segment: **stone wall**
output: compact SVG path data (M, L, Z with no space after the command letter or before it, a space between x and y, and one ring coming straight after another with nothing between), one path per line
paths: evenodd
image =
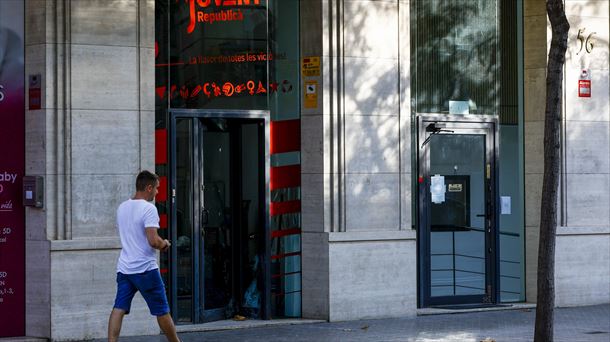
M28 208L26 215L27 237L27 279L26 334L60 340L105 337L107 319L112 307L115 291L115 267L120 245L114 224L116 207L133 193L135 176L140 170L154 168L154 0L68 0L64 1L28 0L26 4L26 74L42 74L42 109L26 113L26 169L28 174L45 176L45 207L41 209ZM124 327L124 334L145 334L158 329L142 301L137 299Z
M546 89L546 69L547 43L547 21L545 0L524 0L524 112L525 206L526 292L526 301L536 302L536 281L538 244L543 167L543 148L545 99Z
M340 320L415 315L417 286L415 233L411 230L411 185L409 41L409 1L382 0L340 1L302 2L302 21L308 24L302 39L302 56L322 56L323 73L317 80L322 86L322 100L317 110L302 108L302 135L303 316L307 317ZM308 39L320 35L322 39Z
M608 273L610 266L610 130L608 64L608 6L609 0L565 0L566 14L571 25L568 40L564 80L564 115L562 127L562 161L556 255L556 302L557 306L594 304L610 302L610 293ZM543 167L543 153L546 70L546 50L540 46L550 47L551 31L546 15L545 0L525 0L524 26L525 40L525 171L526 189L526 297L529 302L536 302L536 286L539 225ZM592 77L592 93L590 98L578 97L577 85L582 69L589 69ZM584 28L584 38L596 31L594 47L589 54L582 48L577 38L579 30Z
M564 132L563 148L564 154L562 184L562 226L558 228L556 256L556 305L563 306L610 303L610 233L610 126L609 47L609 0L565 0L565 8L570 26L564 81L565 89ZM583 68L589 71L592 87L591 97L578 97L578 82ZM580 29L585 40L589 38L593 45L589 53L577 38Z
M26 112L26 173L45 176L45 208L26 210L27 334L59 340L104 337L115 291L114 269L120 246L114 226L115 207L133 193L133 180L139 169L153 169L154 92L154 0L27 0L26 5L26 75L42 74L43 109ZM318 108L302 108L302 187L303 317L337 320L412 315L417 310L416 244L411 225L411 193L409 0L332 0L301 2L302 40L302 56L322 56L322 75L307 79L319 81ZM558 305L577 305L609 302L610 232L610 115L608 109L608 0L565 0L571 27L566 73L562 199L562 226L558 230L556 286ZM524 97L526 244L526 300L536 301L536 265L541 194L546 56L549 36L544 0L524 0ZM142 300L137 299L124 325L123 335L152 334L157 328ZM574 37L582 26L589 32L598 32L592 53L576 55ZM575 84L582 68L591 69L593 92L591 99L577 98Z

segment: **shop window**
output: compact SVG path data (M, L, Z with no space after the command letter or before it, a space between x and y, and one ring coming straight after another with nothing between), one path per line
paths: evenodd
M202 2L195 0L156 0L155 76L156 168L158 175L165 176L169 174L167 147L171 132L168 126L170 111L177 109L236 110L269 110L272 122L271 165L277 177L288 182L272 189L270 220L271 237L271 313L273 317L299 317L301 313L301 298L300 185L293 182L295 171L300 182L300 138L295 145L294 134L273 134L274 127L277 132L300 132L299 15L299 0L256 0L233 2ZM169 255L161 255L161 262L166 284L170 284ZM167 218L169 211L169 201L158 201L157 206L161 215Z

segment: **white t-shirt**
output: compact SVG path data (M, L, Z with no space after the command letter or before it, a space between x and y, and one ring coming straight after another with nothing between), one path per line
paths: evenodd
M151 203L141 199L135 200L129 199L121 204L117 210L117 228L121 239L122 249L117 265L117 271L126 274L132 274L141 273L158 268L156 252L149 244L146 235L145 229L154 227L159 229L159 217L156 207Z

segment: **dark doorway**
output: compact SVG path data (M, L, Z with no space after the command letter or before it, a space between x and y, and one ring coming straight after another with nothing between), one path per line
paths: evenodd
M171 254L171 276L170 297L174 319L179 323L199 323L224 319L240 315L251 318L268 318L269 287L268 206L267 184L268 166L267 144L268 140L268 112L252 111L223 112L211 111L172 112L171 149L171 216L170 235L174 242Z

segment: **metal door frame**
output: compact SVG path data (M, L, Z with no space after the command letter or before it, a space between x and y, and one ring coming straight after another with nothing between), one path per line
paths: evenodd
M496 116L470 115L423 114L417 117L417 189L418 199L416 203L418 238L417 250L418 256L418 307L427 307L436 305L469 304L475 303L484 304L494 304L498 302L500 290L499 269L499 216L497 211L499 207L498 182L499 125ZM485 238L486 262L486 296L462 296L430 297L431 280L430 233L429 220L430 210L427 206L429 166L429 144L422 146L427 137L426 127L431 123L445 124L447 130L468 130L469 134L485 134L485 164L489 164L489 178L485 176L485 194L486 218L485 227L488 231ZM446 134L465 134L461 133L443 133Z
M264 209L263 217L264 221L263 247L264 253L262 263L263 279L263 290L261 294L261 318L266 319L271 319L271 273L270 269L271 253L270 224L269 218L270 198L270 112L265 110L211 110L189 109L172 109L169 113L170 118L169 122L170 162L168 173L170 184L169 196L170 232L172 241L177 241L177 224L176 205L175 201L177 184L176 165L177 148L176 137L176 127L177 119L223 119L246 120L262 120L264 124L263 130L264 134L259 137L259 141L262 151L261 155L263 160L259 160L259 165L264 165L264 170L261 170L261 187L262 191L261 202ZM171 283L169 297L171 312L176 322L178 309L177 296L177 262L176 258L177 252L177 245L173 242L169 257L169 270ZM195 303L200 303L203 308L203 274L196 270L193 276L193 324L203 323L202 310L195 307ZM200 238L193 239L193 252L198 257L193 257L192 269L199 270L201 258L200 253ZM199 141L201 132L195 129L195 121L193 120L193 156L195 160L200 160L199 149ZM193 227L200 227L200 215L193 215ZM200 172L193 170L192 174L196 183L200 181ZM199 202L198 196L194 196L195 204L194 209ZM193 232L193 236L200 236L199 231Z

